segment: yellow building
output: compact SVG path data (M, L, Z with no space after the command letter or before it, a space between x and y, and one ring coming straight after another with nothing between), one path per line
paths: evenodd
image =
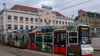
M78 15L75 19L75 21L85 22L83 23L90 25L91 29L91 35L95 37L100 37L100 14L98 13L93 12L89 12L81 10L79 10L78 13Z

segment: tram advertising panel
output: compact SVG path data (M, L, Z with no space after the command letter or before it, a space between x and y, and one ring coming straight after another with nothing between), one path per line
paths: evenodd
M57 31L54 31L54 52L55 54L66 55L66 30L61 30Z

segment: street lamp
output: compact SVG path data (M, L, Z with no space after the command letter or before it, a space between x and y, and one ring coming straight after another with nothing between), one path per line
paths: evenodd
M6 7L6 3L3 3L4 8L3 11L3 31L5 35L7 32L7 12Z

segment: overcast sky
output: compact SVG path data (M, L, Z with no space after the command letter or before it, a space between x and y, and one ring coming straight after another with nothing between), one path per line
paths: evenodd
M48 6L52 6L53 8L53 10L58 11L64 15L68 17L75 17L77 15L77 11L80 9L82 9L86 11L96 12L100 13L100 0L0 0L0 9L1 11L3 9L3 5L2 5L4 2L8 5L6 6L8 9L17 4L19 5L23 5L32 7L41 8L42 3L43 4Z

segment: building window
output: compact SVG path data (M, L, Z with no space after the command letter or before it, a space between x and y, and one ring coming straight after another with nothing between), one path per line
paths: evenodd
M34 26L29 27L32 29L33 27Z
M30 18L30 21L33 22L33 18Z
M67 25L67 22L66 23Z
M61 21L59 21L59 24L61 24Z
M21 22L23 19L23 17L20 17Z
M20 29L23 29L23 25L20 25Z
M14 20L17 20L18 17L16 16L14 16Z
M55 23L54 19L53 22L54 23Z
M49 23L51 23L51 20L49 20Z
M49 15L49 12L47 12L46 15Z
M18 25L14 25L14 29L18 29Z
M37 27L39 26L34 26Z
M42 19L40 19L40 22L42 22Z
M28 21L28 17L26 17L25 20Z
M35 22L38 22L38 19L36 17Z
M70 22L67 23L70 24Z
M8 29L12 29L10 24L8 24Z
M58 21L56 21L56 24L58 24Z
M29 25L26 25L26 29L29 29L28 26Z
M45 18L44 22L48 21L46 20Z
M61 23L64 24L64 21Z
M8 20L11 20L12 17L9 15L8 16Z

